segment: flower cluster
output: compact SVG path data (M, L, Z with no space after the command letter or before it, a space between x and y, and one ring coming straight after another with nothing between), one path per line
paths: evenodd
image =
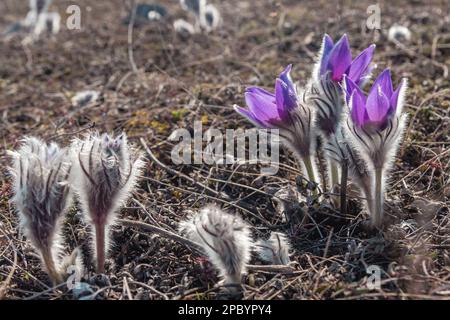
M235 110L255 125L262 128L278 128L284 141L300 158L309 180L317 183L316 179L314 154L316 154L315 144L316 136L321 138L323 151L328 163L331 195L335 205L340 205L342 213L346 213L346 189L348 175L358 185L367 201L367 208L376 227L382 223L384 177L399 144L406 116L402 112L402 107L406 85L405 79L394 91L389 70L383 71L374 82L367 96L363 93L363 88L370 78L374 67L371 63L374 53L375 45L370 45L353 59L347 34L343 36L335 43L330 36L325 34L317 63L305 89L299 91L290 77L290 65L277 77L274 94L257 87L249 87L245 93L245 99L248 109L235 106ZM341 197L337 198L334 192L339 184Z
M21 147L16 151L9 151L12 161L10 172L12 177L14 196L12 200L18 212L23 232L40 254L45 268L54 284L62 282L67 274L67 268L71 266L81 270L81 254L78 248L71 254L65 257L61 255L62 251L61 232L64 217L71 205L73 190L77 194L87 221L93 225L96 241L96 249L97 271L103 272L105 259L108 228L114 220L117 209L129 196L136 182L139 171L143 164L140 153L129 146L125 134L113 138L105 134L100 136L95 132L82 140L76 139L69 148L61 148L55 143L46 144L43 140L32 137L23 138Z

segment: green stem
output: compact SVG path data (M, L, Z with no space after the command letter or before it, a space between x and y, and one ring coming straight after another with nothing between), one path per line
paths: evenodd
M303 161L306 171L307 171L308 179L316 185L317 185L314 169L312 161L311 155L309 155L304 157L303 156ZM318 192L316 188L314 188L313 192L314 196L318 196Z
M375 168L375 187L374 204L374 208L373 225L376 227L380 227L382 223L383 217L383 213L384 196L382 188L382 169L380 168Z

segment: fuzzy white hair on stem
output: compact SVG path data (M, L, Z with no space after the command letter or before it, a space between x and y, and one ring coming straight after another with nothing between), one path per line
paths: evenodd
M342 117L342 113L344 104L343 94L340 85L330 80L330 72L321 77L315 82L311 82L310 91L308 97L308 102L312 104L316 109L317 115L316 117L317 125L325 140L336 131L338 125Z
M341 167L341 172L340 191L341 197L339 202L341 206L341 213L346 215L346 200L347 174L360 190L361 194L367 201L369 209L372 198L372 188L370 176L366 164L356 151L346 135L347 134L344 128L340 125L336 128L336 132L331 134L328 139L324 141L323 150L328 160L334 163L335 167Z
M71 194L68 182L71 166L66 150L61 148L55 143L48 144L36 137L25 137L20 148L16 151L8 151L12 159L12 164L10 171L12 177L14 195L12 200L19 214L21 230L39 252L46 270L54 284L61 283L63 278L58 270L60 247L61 241L60 237L63 218L71 203Z
M326 43L325 44L326 41L325 36L322 40L321 47L315 59L315 61L311 76L312 80L311 82L316 83L320 81L321 74L320 73L321 66L322 60L324 54Z
M292 126L280 129L280 136L289 148L298 155L303 158L311 155L315 147L315 141L316 133L314 129L314 124L315 112L307 105L299 102L299 107L294 109L290 114L292 121Z
M318 172L317 169L313 154L316 144L317 131L315 126L316 118L316 111L307 103L308 99L306 90L301 88L298 92L298 106L289 111L290 125L284 126L280 128L279 135L285 145L297 156L302 167L303 172L307 173L309 180L314 183L317 183ZM317 195L317 190L314 190L314 194Z
M242 276L246 271L246 266L250 259L252 244L252 240L248 226L241 218L232 215L223 211L217 207L210 205L200 210L198 214L192 216L187 220L180 223L180 232L185 235L191 240L199 244L208 257L210 261L217 269L223 279L223 284L233 287L241 284Z
M86 219L93 227L95 242L94 250L97 264L97 272L103 273L105 261L110 242L109 235L110 226L115 222L118 210L130 196L143 166L142 154L127 143L127 135L123 133L116 137L105 134L91 133L83 139L75 139L72 144L71 150L74 167L71 177L72 184L77 194L81 207Z
M347 121L347 127L354 145L360 148L359 154L365 161L368 165L371 179L370 189L374 195L366 198L371 202L368 206L371 213L373 225L377 227L381 225L383 218L383 211L385 188L386 183L385 179L386 175L394 161L396 152L403 135L404 128L407 118L405 114L395 116L389 120L387 130L379 133L375 136L369 134L356 128Z
M337 164L345 163L348 167L349 175L363 192L365 195L370 194L369 172L363 160L355 150L353 146L345 135L347 133L342 126L339 126L335 134L332 135L324 144L324 150L328 158L335 162Z
M308 103L312 105L316 111L316 125L318 133L324 145L329 144L333 139L336 134L340 122L342 117L343 107L343 103L342 90L338 84L330 80L330 72L316 79L312 79L309 86L310 90L308 96ZM335 190L339 182L339 170L340 164L327 157L327 163L329 175L329 184L332 192ZM335 205L339 206L340 200L334 196L332 198ZM329 155L329 153L325 152L325 156Z
M284 233L276 232L272 232L268 240L259 240L255 246L259 255L261 259L269 263L276 265L288 265L290 262L290 256L291 246L289 241L287 237Z

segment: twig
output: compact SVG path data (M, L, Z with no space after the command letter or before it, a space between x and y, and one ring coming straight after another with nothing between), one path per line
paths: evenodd
M37 293L24 299L25 300L34 300L39 297L45 294L49 293L65 286L66 286L66 283L64 282L52 287L47 289L43 291Z
M246 268L250 271L265 272L274 273L293 274L295 271L295 269L289 266L285 265L247 265Z
M129 284L133 284L139 286L141 286L159 295L165 300L169 300L169 297L165 294L159 291L154 288L153 287L141 282L133 281L129 281Z
M403 181L405 179L411 176L412 175L421 168L426 165L427 165L435 160L440 157L441 157L450 152L450 149L447 149L441 153L429 159L421 164L417 167L411 171L406 175L400 179L391 186L393 188Z
M127 277L123 277L123 290L126 294L129 300L134 300L129 287Z
M205 185L204 185L190 177L184 174L173 169L168 167L164 164L158 159L156 157L153 153L149 148L143 138L139 138L142 145L153 162L154 162L160 167L166 171L172 174L180 177L187 180L193 184L194 184L202 188L203 188L211 194L215 196L220 196L225 199L231 201L230 197L226 194L222 192L223 193L220 193L213 189Z
M138 71L134 58L133 49L133 32L135 21L137 7L136 9L135 1L133 0L132 3L132 9L130 21L128 25L128 54L129 60L133 73L137 73Z
M186 246L191 249L195 249L196 251L200 251L200 246L196 243L190 240L167 230L142 222L125 219L118 219L118 222L124 226L137 228L151 232L153 232L170 239L178 242Z
M323 258L326 258L328 254L329 248L331 243L331 239L333 234L334 228L331 228L331 230L329 236L328 236L324 251L323 256Z
M7 288L11 280L16 269L17 263L18 258L17 251L12 241L11 240L11 244L14 250L14 259L13 266L7 277L0 288L0 300L2 300L6 294Z

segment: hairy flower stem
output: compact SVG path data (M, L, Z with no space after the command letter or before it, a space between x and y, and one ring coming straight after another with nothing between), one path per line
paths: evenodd
M105 269L105 226L100 223L96 223L95 226L96 245L97 259L97 270L96 268L97 273L104 273Z
M42 257L48 273L54 285L57 285L63 282L63 278L57 270L55 264L51 250L52 249L46 249L42 251Z
M374 207L373 226L376 227L380 227L382 223L383 215L384 196L382 188L382 168L375 168L375 184Z
M338 185L339 181L339 173L337 165L334 162L330 161L329 165L331 178L330 185L330 191L333 195L331 197L333 204L337 207L338 207L342 204L340 204L340 200L338 196L334 195L335 192L336 194L336 189Z
M324 194L325 193L327 193L327 183L326 171L321 161L318 161L319 167L319 174L321 178L321 182ZM316 154L316 158L319 159L320 159L319 149L317 147Z
M348 165L346 161L344 160L341 165L341 173L340 194L340 210L342 215L346 215L347 213L347 189L348 169Z
M309 180L317 186L316 178L315 175L315 171L314 169L311 155L309 155L302 157L302 158L306 172L308 176ZM314 188L313 193L314 196L317 196L318 194L317 188Z

